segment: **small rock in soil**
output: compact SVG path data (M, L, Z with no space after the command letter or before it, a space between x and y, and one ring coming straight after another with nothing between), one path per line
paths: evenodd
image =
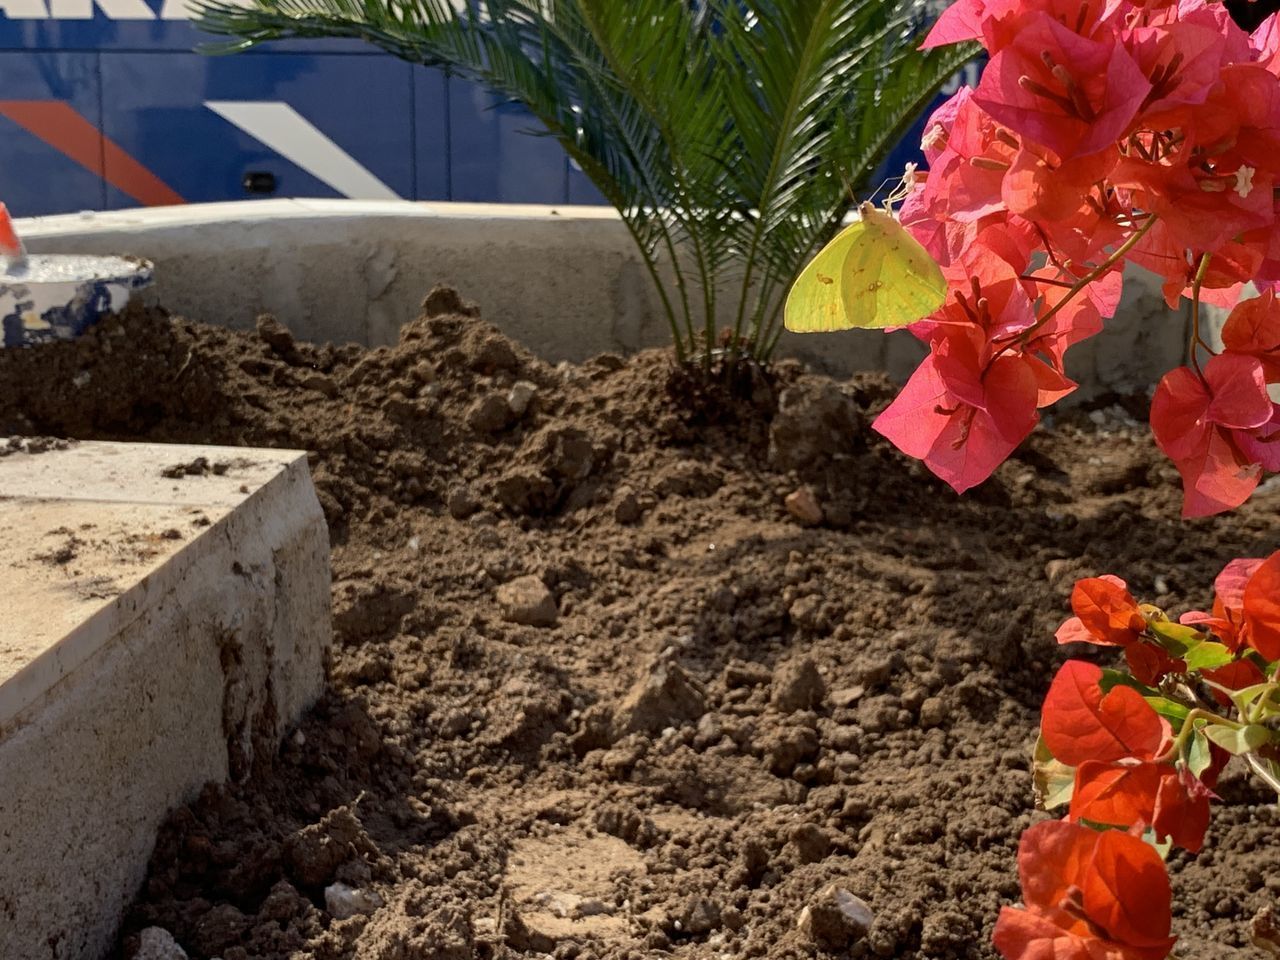
M826 685L815 664L809 657L802 657L784 663L776 669L773 679L770 701L773 707L782 712L789 713L812 708L821 702L826 692Z
M512 414L518 419L524 417L537 393L536 385L528 381L517 381L512 387L507 396L507 403Z
M694 896L686 901L678 919L678 931L691 936L704 936L721 925L721 907L714 902L702 897Z
M919 724L921 728L928 729L942 725L947 717L947 708L945 702L940 697L929 697L924 700L920 707L919 716Z
M828 884L819 891L801 911L797 925L801 935L823 949L834 951L846 949L866 936L874 920L874 915L867 903L838 884Z
M559 614L554 596L538 576L529 575L520 577L500 586L497 591L497 599L505 620L524 625L542 627L552 626L557 622Z
M785 498L784 504L791 517L804 526L817 526L821 524L824 517L821 505L812 489L806 486L796 490Z
M861 699L865 692L865 688L859 684L831 691L830 700L833 707L840 709L852 707Z
M449 490L446 506L451 516L455 519L464 519L475 513L481 505L471 488L466 486L459 486Z
M614 515L617 522L624 524L631 524L637 522L642 514L640 502L634 491L626 486L619 488L614 506Z
M292 332L272 314L262 314L257 318L256 325L257 334L274 352L286 359L296 354L296 345Z
M771 424L768 457L771 464L782 470L801 470L838 454L854 453L856 439L860 433L861 417L854 405L832 381L806 380L784 390L779 397L779 409Z
M658 661L629 692L620 705L614 720L614 735L619 738L633 732L655 733L669 726L677 726L697 720L707 711L706 697L697 685L677 664Z
M512 411L504 397L497 393L480 398L470 407L466 415L466 421L469 427L478 433L495 433L507 427L512 421Z
M448 315L463 315L474 316L478 314L478 310L474 304L464 301L457 290L451 287L438 284L431 289L424 299L421 305L424 314L428 317L434 317Z
M384 905L384 899L375 892L353 888L343 883L339 882L326 887L324 891L325 909L334 919L341 920L355 916L371 914Z
M159 927L150 927L141 931L139 938L139 948L133 960L187 960L187 954L168 931Z
M321 887L329 882L338 868L359 855L359 845L368 842L361 823L349 807L344 806L333 810L319 822L303 828L288 838L285 843L285 859L293 878L303 887Z
M1268 906L1259 911L1251 920L1249 930L1251 940L1258 948L1280 957L1280 918L1273 907Z

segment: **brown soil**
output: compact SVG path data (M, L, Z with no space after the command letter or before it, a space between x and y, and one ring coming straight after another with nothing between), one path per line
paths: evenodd
M308 346L268 319L255 336L141 311L108 322L77 343L0 353L0 433L306 447L333 536L335 645L329 691L267 769L176 810L159 836L148 880L122 931L118 956L131 957L140 928L165 926L194 958L597 958L884 957L985 959L997 909L1019 896L1013 857L1020 831L1034 821L1027 759L1047 678L1062 654L1051 641L1074 577L1114 571L1145 597L1176 609L1205 604L1213 576L1228 559L1275 550L1275 491L1224 519L1182 523L1176 474L1118 408L1039 431L985 486L960 499L880 441L866 426L891 389L876 376L838 384L789 365L755 379L750 401L692 395L660 352L552 367L505 339L447 291L435 291L395 348ZM1274 798L1228 774L1205 853L1173 864L1181 958L1261 957L1246 946L1249 918L1280 900ZM371 914L336 920L325 909L324 887L338 880L360 891ZM789 516L783 499L806 484L823 512L816 526ZM866 931L839 911L832 883L865 900L875 917ZM522 415L506 401L517 380L534 388Z

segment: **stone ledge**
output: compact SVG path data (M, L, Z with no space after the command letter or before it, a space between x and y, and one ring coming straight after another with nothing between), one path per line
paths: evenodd
M301 339L377 346L396 342L401 325L417 316L423 296L435 283L447 283L480 305L483 317L548 361L580 361L603 351L630 352L671 342L660 303L623 222L610 207L495 205L434 202L272 199L28 219L16 225L33 253L134 254L155 262L155 284L141 295L191 319L251 330L258 312L272 312ZM1071 349L1067 371L1082 387L1071 401L1148 388L1182 359L1189 312L1165 308L1159 278L1134 267L1127 271L1124 303L1103 334ZM837 377L864 370L883 370L901 382L923 358L923 348L910 333L856 330L824 335L783 334L779 349ZM733 326L739 278L726 273L716 322L720 328Z
M101 958L110 947L122 912L142 883L157 828L167 813L209 782L240 778L273 754L282 735L321 694L330 636L328 536L302 452L141 444L83 443L39 453L15 452L0 458L0 554L6 615L0 629L0 958Z

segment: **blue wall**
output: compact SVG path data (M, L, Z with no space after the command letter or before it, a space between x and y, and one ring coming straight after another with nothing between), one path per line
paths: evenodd
M537 124L518 106L501 103L481 87L397 60L356 42L290 43L230 57L208 57L191 51L203 39L181 15L180 0L0 0L0 198L19 216L131 207L149 203L214 201L269 196L391 198L560 204L601 202L598 193L551 138L527 135ZM917 154L918 131L912 131L890 163L895 171Z

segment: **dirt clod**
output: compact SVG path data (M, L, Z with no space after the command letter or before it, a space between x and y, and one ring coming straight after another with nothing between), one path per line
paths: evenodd
M776 709L786 714L815 707L826 695L826 685L815 663L807 656L783 662L774 673L769 703Z
M140 931L138 951L134 954L133 960L187 960L187 954L168 931L158 927L150 927Z
M497 591L497 598L504 619L514 623L539 627L552 627L560 616L554 596L540 577L530 575L519 577L500 586Z
M266 766L177 807L158 833L147 877L108 960L133 960L142 930L163 927L193 960L738 960L996 960L990 933L1001 908L1018 901L1017 838L1036 819L1028 761L1048 680L1067 653L1053 641L1075 578L1113 573L1175 613L1212 606L1211 582L1228 560L1274 551L1280 490L1269 489L1226 517L1182 522L1178 478L1142 426L1063 411L986 483L959 498L868 429L896 388L880 375L835 382L787 362L708 385L660 351L553 366L501 334L453 290L438 288L394 344L373 349L263 337L140 309L107 319L78 340L0 354L0 435L19 435L4 450L44 449L55 437L305 448L332 537L334 642L328 690ZM1219 781L1206 850L1170 858L1178 955L1186 960L1263 960L1250 941L1250 919L1274 904L1275 800L1230 767ZM386 900L376 911L337 921L325 911L324 890L336 884ZM497 592L526 576L544 627L508 619ZM782 503L804 486L819 500L822 523L798 524ZM477 400L501 401L501 429L477 430L468 419ZM874 906L875 918L844 911L837 889ZM519 382L537 388L522 415L510 401ZM87 533L70 531L39 545L52 550Z
M811 488L806 486L798 489L787 495L784 505L788 513L799 523L805 526L817 526L823 522L824 516L822 508L816 496Z
M866 936L876 918L867 903L839 884L827 884L802 908L797 925L801 935L821 948L828 950L845 950Z
M614 720L614 733L618 738L636 732L655 733L669 727L695 721L705 713L707 706L705 695L695 682L676 664L658 659L632 688L619 705Z

